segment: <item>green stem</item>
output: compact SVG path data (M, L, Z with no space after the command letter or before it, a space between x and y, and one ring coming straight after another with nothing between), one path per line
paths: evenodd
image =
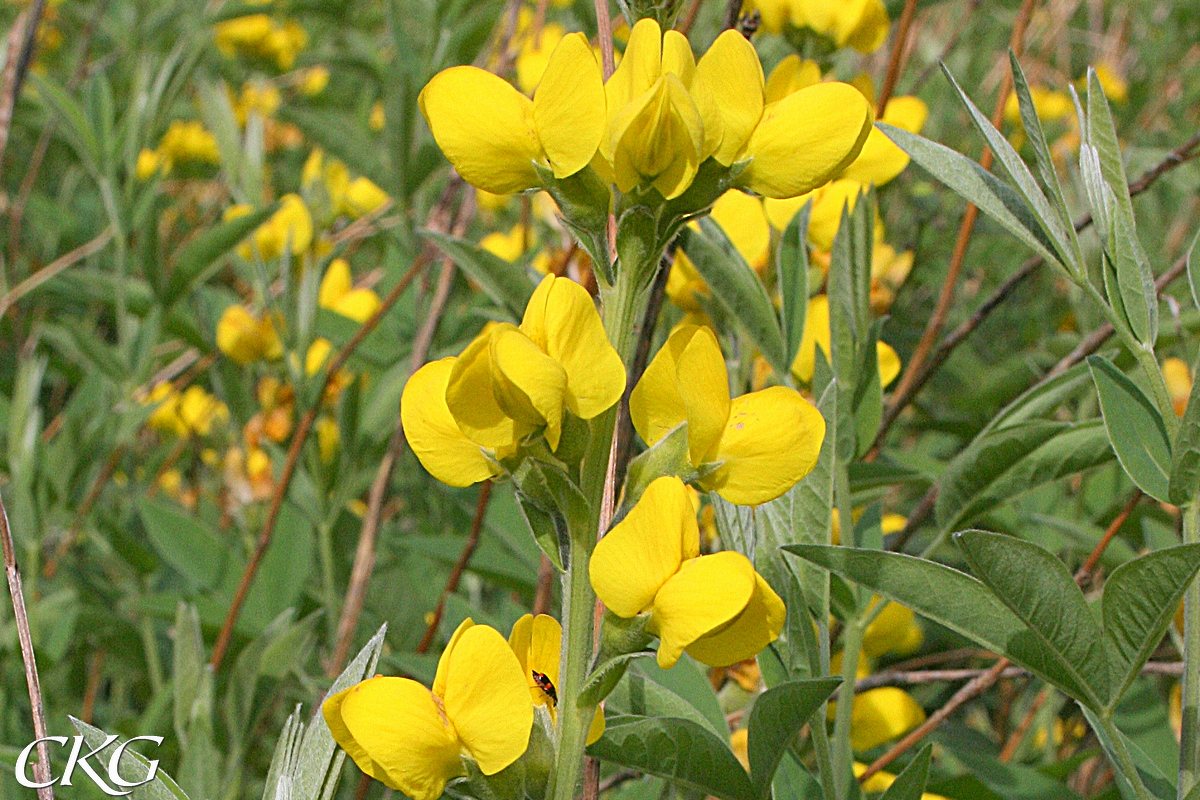
M1155 355L1152 349L1140 345L1136 345L1133 352L1151 387L1155 401L1169 435L1174 438L1180 422L1174 411L1173 403Z
M326 618L329 624L327 626L330 637L331 643L336 644L336 627L340 614L338 606L338 597L335 586L334 567L334 555L332 537L332 524L328 522L323 522L318 526L319 548L319 557L321 562L322 582L322 592L324 600Z
M1181 704L1182 720L1178 790L1180 798L1186 797L1200 778L1200 583L1193 581L1186 592L1184 603L1184 669ZM1200 503L1194 502L1184 510L1183 527L1183 540L1186 545L1200 542Z
M847 797L848 782L855 780L852 769L853 761L853 754L850 736L854 695L864 630L860 620L849 621L843 631L842 670L842 685L839 691L834 728L833 747L833 769L839 797Z
M1118 762L1115 766L1122 774L1133 788L1138 800L1156 800L1150 792L1145 785L1130 754L1119 732L1108 713L1098 717L1111 745Z

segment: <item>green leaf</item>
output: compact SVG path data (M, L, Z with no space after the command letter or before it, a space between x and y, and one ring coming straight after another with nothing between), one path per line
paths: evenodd
M277 209L277 203L239 218L219 223L196 236L180 248L175 255L169 281L162 298L163 303L169 306L192 291L195 286L203 282L219 268L219 260L242 241L248 235L268 219Z
M783 337L773 304L762 282L716 223L706 217L700 221L701 233L686 227L680 234L680 246L710 287L712 294L731 317L737 321L774 369L781 375L787 375L791 367L786 358Z
M725 800L753 800L754 796L748 776L726 743L706 728L691 720L668 717L624 719L617 717L609 721L605 735L588 749L590 755L640 772L665 778L680 786Z
M776 771L790 744L804 724L841 683L840 677L784 682L766 690L755 701L748 720L748 753L752 786L755 797L764 800L770 798L771 786Z
M188 796L165 771L159 768L153 780L146 784L132 789L127 796L127 800L188 800ZM127 781L134 782L145 779L152 769L151 760L135 751L131 746L122 751L122 756L118 769L119 774ZM89 749L97 747L109 736L106 732L72 716L67 716L71 723L83 737ZM108 747L95 757L96 763L107 764ZM122 739L113 742L109 747L114 749Z
M686 483L692 482L710 473L712 467L703 466L699 470L691 464L688 450L687 425L685 421L670 431L661 439L629 462L622 500L616 519L625 515L637 502L650 483L661 476L677 476Z
M1197 275L1197 270L1193 265L1197 263L1194 258L1198 245L1200 245L1200 232L1198 232L1193 241L1185 257L1185 266L1188 279L1190 292L1195 305L1200 309L1200 275Z
M658 683L637 670L627 671L625 676L613 689L606 702L606 708L621 715L641 717L669 717L689 720L702 726L713 735L719 734L713 723L691 704L676 693Z
M592 670L579 694L579 705L584 706L595 705L609 697L624 676L629 665L635 659L652 655L651 651L638 651L640 652L623 653L607 659Z
M1032 173L1008 140L973 103L955 80L943 62L942 69L968 111L973 121L1009 177L1029 210L1036 218L1047 239L1051 241L1058 256L1055 260L1065 266L1071 264L1070 236L1060 216L1045 196Z
M1067 567L1061 560L1037 545L1011 536L975 530L955 534L955 540L966 556L974 572L1028 627L1037 638L1041 647L1066 674L1075 690L1068 693L1093 707L1101 707L1109 698L1108 662L1101 628Z
M1073 696L1086 697L1091 692L1076 679L1074 665L1063 664L1057 653L1044 647L1038 636L980 580L942 564L898 553L850 548L841 546L791 545L784 549L889 599L911 608L918 613L1025 667Z
M1074 424L1044 421L1031 421L983 432L948 465L940 480L935 512L942 530L950 531L964 526L1000 504L1036 487L1107 461L1113 455L1108 437L1100 420Z
M1098 394L1104 422L1110 441L1120 463L1133 482L1148 495L1165 502L1169 496L1169 478L1172 465L1171 445L1164 423L1158 410L1133 381L1102 356L1094 355L1087 359Z
M1200 493L1200 381L1194 381L1188 403L1180 424L1172 450L1168 491L1168 502L1178 506L1185 506L1195 501Z
M166 563L180 573L187 581L192 590L197 592L214 588L223 574L227 550L219 534L197 516L188 513L178 505L167 501L143 498L136 505L150 542Z
M101 149L96 132L88 121L81 105L59 85L48 78L31 71L27 76L32 88L36 89L36 94L62 124L67 139L85 166L93 172L98 169L102 156Z
M1042 769L999 761L995 754L991 741L974 731L960 729L956 730L943 726L936 735L938 744L946 747L954 758L963 762L970 774L993 792L989 797L997 796L1014 800L1080 800L1079 796L1067 788L1061 780L1043 773Z
M172 673L174 729L181 740L186 740L189 715L199 692L202 676L207 665L201 634L199 615L194 605L180 602L175 622Z
M776 264L781 299L780 318L785 350L785 358L789 365L795 359L803 334L809 296L808 277L809 264L807 242L807 233L812 204L810 200L794 215L782 235L779 243Z
M909 763L883 795L880 800L918 800L922 797L927 780L932 752L932 744L926 744L918 753L916 757Z
M878 128L935 178L973 204L1050 263L1061 265L1054 242L1042 229L1036 217L1016 191L969 158L949 148L904 130L882 123L876 123Z
M1115 704L1138 676L1143 666L1160 642L1173 618L1186 590L1200 569L1200 544L1190 544L1152 552L1124 564L1114 570L1105 582L1102 606L1105 644L1112 675L1111 703Z
M475 281L492 300L506 310L512 319L520 321L535 287L529 271L521 265L508 262L470 243L430 229L422 229L419 233L431 241L457 265L468 276Z

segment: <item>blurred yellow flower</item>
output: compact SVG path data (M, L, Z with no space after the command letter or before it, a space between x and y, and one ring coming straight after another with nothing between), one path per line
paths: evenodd
M897 603L884 601L886 605L864 633L863 642L863 652L867 657L874 658L887 654L904 656L916 651L921 645L924 639L923 629L917 622L912 610ZM881 601L875 597L872 602L872 607Z
M529 35L523 38L520 48L515 60L516 82L521 91L527 94L532 94L541 80L553 52L566 33L563 27L556 23L550 22L543 25L537 36Z
M750 766L748 751L748 728L742 728L730 734L730 746L735 756L745 769L749 772Z
M140 181L146 181L161 171L164 176L170 169L170 162L158 152L144 147L138 154L135 169L136 178Z
M314 425L318 443L318 450L321 462L325 464L332 463L337 453L340 441L340 432L337 422L330 416L321 416L316 421Z
M304 28L294 21L278 22L266 14L261 13L237 17L219 22L214 25L214 36L217 49L229 59L239 52L274 62L279 69L285 71L293 68L297 56L307 44L309 38Z
M761 200L738 190L729 190L714 203L711 213L712 219L720 226L736 249L759 275L765 275L770 255L770 227ZM699 311L701 307L698 298L709 296L709 289L683 250L677 250L671 273L668 277L667 294L678 305L686 310Z
M472 66L453 67L436 74L419 95L419 106L441 150L463 178L476 187L498 194L519 192L542 184L533 162L545 163L559 179L581 171L593 158L604 131L604 88L600 68L585 36L575 33L565 36L555 48L531 100L500 77Z
M663 668L672 668L684 651L708 666L726 666L754 656L779 636L786 613L784 604L744 555L730 551L701 556L695 512L684 484L676 477L661 477L652 482L633 509L597 544L589 564L590 580L598 596L616 616L628 619L648 611L647 630L660 639L656 662Z
M526 680L533 705L546 708L552 723L557 719L557 688L559 684L562 629L556 618L543 614L534 615L525 614L514 624L508 641L517 657ZM586 741L589 746L601 737L605 729L605 720L602 708L596 708Z
M1062 91L1052 90L1042 86L1030 86L1030 93L1037 115L1042 122L1059 122L1069 119L1074 112L1073 102L1068 94ZM1015 92L1011 92L1007 98L1005 108L1005 119L1011 123L1019 125L1021 122L1019 100Z
M765 87L765 100L768 104L777 102L798 91L821 81L821 73L819 65L814 61L800 58L797 54L791 54L780 61L772 71L767 79Z
M480 248L510 263L518 261L527 250L527 246L532 240L532 232L523 224L517 222L507 233L499 232L492 232L484 236L479 243Z
M203 123L197 120L173 120L160 141L158 151L160 156L173 163L191 161L218 164L220 160L219 150L214 136L204 127Z
M321 710L335 740L366 774L415 800L438 800L450 779L466 774L463 757L471 757L484 775L494 775L518 760L527 748L534 717L525 675L517 656L497 630L465 620L456 630L440 659L432 690L408 678L375 676L326 699Z
M264 119L272 117L278 110L282 103L282 96L278 88L272 84L252 81L243 85L240 95L232 104L237 119L240 125L244 125L250 113L256 113Z
M853 701L850 739L853 750L865 751L904 735L925 721L925 712L910 695L897 687L880 687L856 694Z
M378 295L370 289L353 289L352 278L349 262L339 257L331 262L321 282L318 295L318 306L333 311L362 324L372 317L381 304Z
M880 794L886 791L896 780L895 776L885 771L880 771L860 784L862 791L871 794ZM949 800L949 798L928 792L923 792L920 800ZM864 764L856 762L853 767L855 775L858 776L865 772L868 767Z
M319 65L308 69L304 72L298 85L301 92L306 96L313 97L322 93L328 85L330 78L330 72L327 67Z
M247 364L260 359L276 359L282 355L282 344L271 320L267 315L256 317L244 306L235 304L226 308L216 326L216 341L218 348L230 358L240 364Z
M1119 74L1110 63L1100 61L1094 68L1098 80L1105 95L1112 101L1122 103L1128 100L1128 84L1124 77Z
M368 118L368 126L373 131L382 131L386 122L385 112L382 103L377 101L372 106Z
M720 466L697 483L707 491L715 491L728 502L744 505L759 505L782 495L814 467L825 432L825 421L815 407L790 387L776 386L730 399L728 371L716 337L710 328L687 324L677 327L650 363L630 397L630 412L635 429L647 444L652 446L678 425L686 421L689 455L692 466L718 462Z
M1187 407L1193 387L1193 377L1190 369L1186 362L1176 357L1167 357L1160 368L1173 404L1174 411L1177 415L1182 417Z
M831 351L831 334L828 297L822 294L812 297L809 301L802 338L791 370L796 379L804 383L811 382L815 368L816 348L820 347L828 362ZM899 357L893 348L881 340L877 344L878 366L881 384L885 388L899 375L901 364Z
M307 207L298 194L290 193L280 198L280 207L271 217L254 231L250 240L239 247L238 252L243 258L251 258L256 249L260 258L267 260L278 258L286 252L293 255L305 252L312 245L313 221ZM235 205L225 209L224 220L235 219L250 213L251 209L244 205Z
M353 218L357 218L376 211L389 201L389 197L384 190L366 177L360 176L351 180L346 184L337 209Z
M312 376L317 374L324 367L327 360L332 351L332 344L326 338L317 338L311 344L306 352L305 363L305 370L307 375Z
M142 402L146 405L157 404L148 419L148 425L154 429L181 437L191 435L207 436L211 433L213 425L228 422L229 412L225 404L199 386L191 386L180 394L169 382L159 382Z
M873 127L859 155L842 174L843 178L881 186L892 180L906 168L910 160L908 155L895 144L878 128ZM915 97L905 96L890 99L881 119L884 123L915 133L920 133L928 116L928 108L923 101Z

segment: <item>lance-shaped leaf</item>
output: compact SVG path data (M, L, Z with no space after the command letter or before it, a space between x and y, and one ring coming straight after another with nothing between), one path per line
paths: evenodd
M771 365L781 375L787 375L791 364L786 361L783 339L774 307L761 281L718 225L709 218L700 220L701 233L687 227L680 233L680 246L708 284L714 297L755 343Z
M220 223L198 235L180 248L175 257L168 284L162 296L164 304L170 305L180 298L188 294L199 284L204 282L220 265L220 259L263 223L277 210L278 204L273 204L248 215Z
M1072 237L1067 231L1070 225L1064 225L1060 215L1045 196L1033 175L1016 150L1007 139L972 102L943 63L943 71L964 104L977 128L984 137L989 147L1011 179L1016 189L1049 238L1054 244L1059 263L1073 267L1072 260L1073 252L1069 244Z
M786 359L789 364L794 360L802 339L809 297L808 276L809 263L807 244L807 233L812 204L810 200L793 216L781 237L777 254L776 263L781 299L780 317Z
M1190 544L1152 552L1124 564L1114 570L1105 582L1102 609L1104 636L1112 678L1112 703L1116 702L1140 673L1141 669L1159 643L1172 620L1187 588L1200 568L1200 544Z
M883 551L801 544L788 546L784 549L889 599L911 608L916 612L1029 669L1077 699L1094 697L1091 688L1079 681L1075 665L1064 663L1061 654L1044 646L1040 638L980 580L945 565L907 555Z
M1122 748L1129 756L1132 761L1140 779L1155 800L1175 800L1177 792L1173 781L1164 774L1154 760L1142 748L1118 730L1115 742L1094 710L1082 706L1083 714L1097 737L1114 771L1114 779L1124 800L1137 800L1142 796L1136 791L1120 765L1122 760L1116 748Z
M977 530L960 533L953 537L966 556L975 574L1025 623L1047 653L1053 654L1055 661L1067 670L1073 683L1086 689L1087 695L1078 699L1095 707L1109 698L1108 662L1101 629L1066 565L1051 553L1033 543L1010 536Z
M1200 490L1200 398L1200 381L1194 381L1186 410L1180 422L1180 426L1172 450L1168 495L1168 502L1178 506L1185 506L1195 501Z
M774 775L792 740L817 709L841 683L840 677L793 681L779 684L766 690L755 701L748 721L748 754L753 792L757 800L768 800Z
M1148 495L1163 501L1168 501L1172 457L1170 440L1159 411L1133 381L1102 356L1094 355L1087 359L1098 394L1105 427L1110 441L1120 463L1133 482Z
M680 786L725 800L754 800L749 778L726 743L700 724L691 720L669 717L617 717L609 720L605 735L587 749L590 755L647 774L662 777Z
M922 797L927 780L932 752L932 744L926 744L915 757L896 778L883 795L880 800L918 800Z
M878 128L935 178L973 204L1050 263L1063 266L1056 253L1056 245L1041 227L1035 214L1026 204L1018 192L969 158L949 148L899 128L882 123L875 123Z
M153 770L154 778L147 783L128 790L118 787L112 787L122 791L129 791L128 800L188 800L188 796L169 775L157 768L158 760L152 762L131 747L126 747L121 753L121 758L117 770L124 780L134 782L146 779ZM69 720L84 738L88 750L99 747L110 736L106 732L68 715ZM110 745L95 756L95 764L107 765L119 744L115 739ZM108 776L101 772L102 777Z
M1103 424L1098 420L1075 424L1037 420L983 432L951 462L941 477L935 511L942 530L951 531L964 526L998 505L1039 486L1104 462L1113 456Z

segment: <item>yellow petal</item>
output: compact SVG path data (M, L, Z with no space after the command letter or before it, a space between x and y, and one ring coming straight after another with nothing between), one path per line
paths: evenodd
M809 300L801 342L791 368L792 374L803 383L810 383L814 374L816 346L820 345L826 360L829 361L830 341L830 326L828 297L822 294L814 296Z
M318 296L318 305L323 308L332 308L335 303L352 289L352 277L349 262L342 258L338 258L331 261L321 281Z
M714 333L705 326L682 325L677 327L656 355L631 394L630 409L635 428L649 445L657 443L666 433L685 420L688 424L689 456L695 466L704 463L714 454L728 418L730 403L726 366Z
M357 322L364 323L373 316L380 306L380 300L374 292L368 289L356 289L348 292L336 301L332 306L332 310Z
M686 648L686 652L699 661L712 667L723 667L754 657L769 644L777 639L785 622L786 608L783 602L762 577L756 571L754 593L742 612L727 625L713 633L700 638Z
M926 720L925 713L912 697L898 687L881 687L857 694L853 699L851 730L851 744L855 751L865 751L903 735Z
M688 188L698 168L704 143L703 122L690 95L677 76L667 72L648 90L630 101L614 117L609 127L612 144L614 174L619 188L626 192L641 184L651 183L667 200L677 197Z
M734 246L753 269L761 275L766 271L770 247L770 228L762 200L738 190L729 190L714 203L711 213L712 219L720 225Z
M742 34L735 30L727 30L718 37L697 65L695 84L705 86L705 93L697 92L697 96L706 98L703 102L715 101L721 120L721 137L719 145L713 154L719 163L728 165L736 159L758 124L764 109L763 75L761 64L754 48ZM706 122L709 117L702 112Z
M778 63L767 79L764 92L766 104L774 103L799 90L820 82L821 76L820 67L815 61L800 58L798 54L791 54Z
M813 199L817 192L811 192L796 197L783 199L769 198L764 198L764 207L770 223L776 230L784 231L794 216L809 200Z
M807 87L766 108L746 147L745 155L754 158L740 180L752 190L767 197L785 198L798 196L824 183L847 166L858 154L871 128L872 109L860 92L848 84L832 82Z
M531 430L544 424L546 438L552 449L557 449L562 426L562 416L567 386L567 375L562 366L546 354L527 336L514 326L505 324L498 326L491 340L491 357L494 391L500 406L509 417Z
M890 653L905 655L919 645L923 635L912 610L897 603L887 602L884 608L868 627L863 636L863 653L871 659Z
M605 85L608 113L610 120L635 98L649 90L660 76L661 71L662 35L658 23L652 18L643 18L634 25L623 58ZM606 142L601 142L601 151L611 163L613 153L611 146Z
M843 177L880 186L895 178L909 164L909 156L877 128L872 128L860 154L844 172ZM925 103L916 97L897 97L889 101L882 118L882 122L916 133L921 132L928 115L928 109Z
M510 84L492 73L471 66L458 66L441 71L428 83L419 96L419 105L438 145L463 179L477 187L496 194L514 193L539 185L539 180L532 163L541 157L541 149L534 126L533 103Z
M813 208L810 216L808 239L815 249L822 252L827 252L831 249L842 219L843 210L853 211L858 199L866 187L854 180L840 179L828 184L816 192Z
M517 438L514 420L502 408L494 392L491 363L491 340L497 326L488 326L455 360L448 380L445 398L449 410L462 433L479 445L493 449L510 446Z
M739 553L726 551L685 561L678 573L669 578L655 596L649 629L660 638L657 656L658 665L665 669L673 666L688 647L703 637L730 623L746 608L755 592L755 571L747 558Z
M1193 383L1191 371L1186 362L1176 357L1169 357L1163 360L1161 371L1176 414L1181 417L1186 410L1192 389ZM220 330L218 326L218 340Z
M594 156L604 133L606 122L604 85L600 67L585 36L579 32L564 37L555 49L533 98L533 117L539 140L556 178L565 178L584 168Z
M472 755L485 775L495 774L517 760L526 750L533 721L533 711L526 680L516 656L504 638L490 626L478 625L464 630L447 654L446 660L444 705L446 713L466 750Z
M885 388L893 382L901 371L901 361L895 350L885 342L879 341L877 345L878 368L880 375L881 386Z
M448 641L439 659L432 688L433 693L440 698L445 696L452 652L465 632L476 625L471 618L467 616L458 626Z
M422 366L406 383L401 400L401 417L404 433L409 445L424 467L437 479L448 485L462 487L490 478L494 475L493 467L482 454L480 446L467 438L458 427L446 403L446 390L456 358L448 358Z
M598 596L613 613L624 618L633 617L650 607L661 587L678 571L685 560L695 558L699 551L699 532L690 498L682 481L674 477L661 477L652 482L630 513L597 543L589 564L590 581Z
M593 716L593 720L590 724L586 740L586 745L589 746L599 740L604 734L606 727L606 723L603 708L597 707Z
M687 37L675 30L669 30L663 35L661 62L661 70L662 74L671 73L677 76L686 88L691 86L697 69L696 61Z
M626 372L620 357L610 343L592 298L584 287L570 279L547 275L540 283L527 306L520 329L544 352L562 366L567 378L566 403L571 412L581 419L590 419L611 407L619 400L625 388Z
M365 773L416 800L438 800L448 780L465 773L461 759L459 744L453 728L447 725L430 691L416 681L394 677L376 677L358 684L326 700L321 710L336 741Z
M825 431L825 422L819 411L796 391L788 387L776 386L736 398L732 403L728 421L715 458L725 464L702 482L705 488L716 491L727 501L741 505L756 505L770 501L786 492L815 466Z
M326 339L322 337L314 340L308 349L305 358L305 366L306 374L310 376L316 375L325 365L332 351L332 344Z

